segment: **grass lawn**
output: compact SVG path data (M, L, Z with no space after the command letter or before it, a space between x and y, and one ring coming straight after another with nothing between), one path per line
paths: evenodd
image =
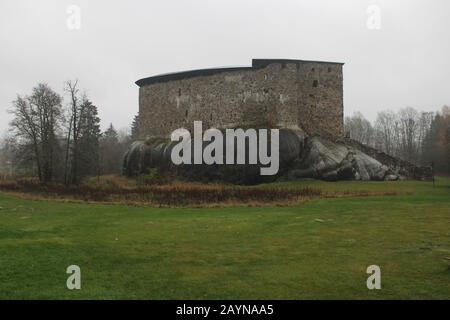
M281 183L276 186L310 186L328 191L394 191L402 194L389 196L317 198L295 206L279 207L168 208L26 200L0 193L0 299L118 299L396 299L450 299L450 178L440 178L435 189L430 182L309 182ZM369 291L366 287L366 267L373 264L381 266L382 289ZM66 287L66 267L73 264L81 266L82 289L70 291Z

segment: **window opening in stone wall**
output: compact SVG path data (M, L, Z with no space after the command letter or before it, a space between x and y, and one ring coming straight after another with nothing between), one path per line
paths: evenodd
M313 86L314 87L318 87L318 80L314 80L313 83L312 87Z
M331 67L328 67L328 72L331 72Z

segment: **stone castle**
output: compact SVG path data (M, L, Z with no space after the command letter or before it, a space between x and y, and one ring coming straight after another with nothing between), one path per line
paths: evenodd
M219 68L188 71L150 77L136 81L139 88L139 139L133 143L124 158L124 174L131 176L148 173L148 169L155 168L172 171L176 176L194 180L223 181L238 183L253 183L266 182L259 173L259 169L249 166L173 165L170 156L174 143L168 139L173 131L180 128L192 130L194 121L202 121L204 130L211 128L279 128L280 137L279 141L280 171L272 179L289 179L362 180L430 179L432 172L430 167L419 167L360 144L345 137L343 121L343 63L278 59L254 59L250 67Z
M323 137L334 138L343 137L343 80L342 71L343 63L279 59L253 59L251 67L238 67L195 70L154 76L136 81L139 88L140 138L157 137L168 137L173 130L180 128L191 129L194 121L202 120L204 127L226 128L265 127L295 129L300 129L310 136L318 135Z

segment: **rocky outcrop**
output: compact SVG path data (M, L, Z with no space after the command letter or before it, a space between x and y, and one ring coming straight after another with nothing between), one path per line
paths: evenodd
M397 175L401 177L405 177L410 179L423 180L427 180L432 178L432 170L431 166L417 166L409 162L389 155L376 149L363 144L354 140L346 139L343 143L361 151L373 158L386 165Z
M313 137L307 141L305 151L303 155L293 167L288 169L287 175L288 179L311 178L329 180L383 180L389 176L390 180L399 178L390 168L364 153L359 150L347 145L334 142L317 137Z
M227 182L249 184L263 182L267 182L275 180L279 175L271 176L261 176L260 171L261 165L257 164L253 165L186 165L184 164L176 166L172 164L171 157L171 152L176 143L170 141L157 138L153 138L145 141L135 141L125 155L123 165L123 173L128 176L136 176L140 174L148 173L150 168L157 168L170 171L178 176L191 180L204 181L223 181ZM302 131L296 130L280 129L279 159L280 165L280 171L290 167L298 158L304 147L304 135ZM226 155L226 146L223 152ZM191 153L193 158L194 153L193 149ZM192 158L190 163L195 163ZM206 142L203 147L207 146Z
M279 178L292 180L310 178L332 181L341 180L387 180L410 179L427 179L431 177L431 172L428 168L418 167L406 162L378 152L374 149L349 141L336 142L316 136L308 138L299 130L280 129L280 166L278 174L274 176L260 176L260 165L173 165L171 161L171 152L176 143L159 139L152 139L134 142L130 149L125 156L123 171L127 176L134 176L148 172L150 168L158 168L170 171L177 175L190 180L205 181L221 181L247 184L272 181Z

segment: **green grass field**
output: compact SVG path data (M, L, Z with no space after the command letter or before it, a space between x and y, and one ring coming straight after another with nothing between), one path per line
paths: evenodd
M0 193L0 299L291 299L450 299L450 178L440 178L435 189L430 182L341 182L337 183L313 182L282 183L276 185L292 187L307 185L329 191L352 191L359 190L379 192L391 190L402 194L389 196L317 198L295 206L279 207L175 208L75 203L26 200ZM373 264L381 266L382 290L371 290L366 289L366 267ZM70 291L66 287L66 267L73 264L81 266L82 289Z

